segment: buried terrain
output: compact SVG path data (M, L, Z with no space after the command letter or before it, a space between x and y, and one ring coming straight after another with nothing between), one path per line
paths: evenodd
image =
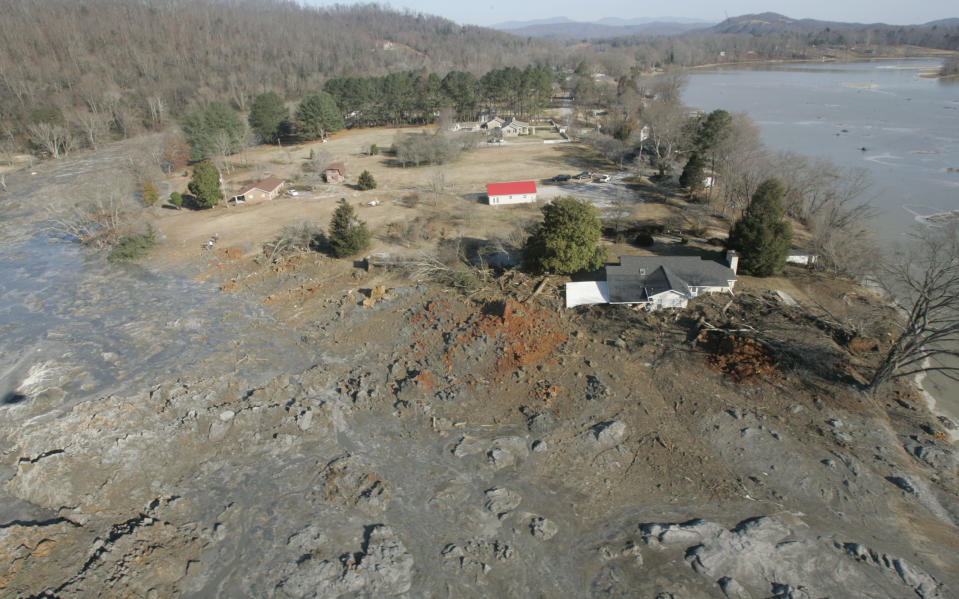
M314 366L261 379L245 369L255 361L282 365L289 356L264 351L257 328L237 339L236 359L218 358L150 388L79 403L56 417L29 395L2 407L4 490L23 504L23 516L0 524L0 592L11 597L323 597L350 596L949 597L959 584L957 456L945 439L945 425L929 414L917 392L903 385L873 400L855 389L887 339L882 315L856 333L839 323L884 310L870 294L838 281L798 272L789 282L796 307L765 290L771 283L741 279L736 296L699 297L684 311L645 312L614 306L563 310L560 279L538 282L514 273L493 278L469 297L387 272L364 272L313 254L253 263L223 247L204 256L224 293L258 301L288 329Z

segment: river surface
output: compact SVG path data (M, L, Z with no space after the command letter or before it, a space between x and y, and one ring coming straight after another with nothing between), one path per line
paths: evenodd
M866 169L871 185L868 196L880 211L876 224L878 241L885 243L899 238L922 216L959 210L959 81L920 77L921 71L939 69L938 60L888 61L838 64L783 64L695 71L690 76L682 99L689 105L707 111L721 108L731 112L745 112L759 125L764 143L773 150L789 150L806 156L828 158L840 166Z
M843 167L865 169L871 186L865 197L879 209L875 232L880 248L896 244L926 216L959 211L959 80L920 77L920 72L938 70L941 62L929 59L832 64L783 64L703 70L691 73L683 95L685 104L707 111L722 109L732 112L745 112L759 125L764 143L773 150L787 150L811 157L826 158ZM921 380L938 410L959 424L959 384L935 373Z

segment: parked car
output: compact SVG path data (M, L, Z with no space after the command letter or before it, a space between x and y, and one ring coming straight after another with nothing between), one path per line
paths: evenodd
M588 171L583 171L583 172L576 175L575 175L574 179L580 180L584 179L588 179L592 178L593 175L594 174Z
M297 197L299 194L300 193L296 190L290 190L286 192L286 195L293 197Z
M562 182L567 181L571 179L571 176L566 174L559 174L553 177L553 182Z
M610 182L611 178L610 175L606 174L608 175L602 175L595 179L594 182L601 183L606 183Z

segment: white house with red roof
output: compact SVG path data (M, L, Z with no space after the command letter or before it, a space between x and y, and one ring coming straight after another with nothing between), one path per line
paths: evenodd
M487 190L488 202L491 205L529 203L537 202L537 191L535 182L531 181L521 181L523 182L491 183L486 185Z

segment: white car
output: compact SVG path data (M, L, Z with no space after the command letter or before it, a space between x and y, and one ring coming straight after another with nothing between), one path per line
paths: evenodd
M603 175L594 180L596 181L594 182L602 183L606 183L610 182L611 178L610 175L606 174L608 175Z
M293 197L297 197L299 194L299 192L295 190L290 190L286 192L286 195Z

